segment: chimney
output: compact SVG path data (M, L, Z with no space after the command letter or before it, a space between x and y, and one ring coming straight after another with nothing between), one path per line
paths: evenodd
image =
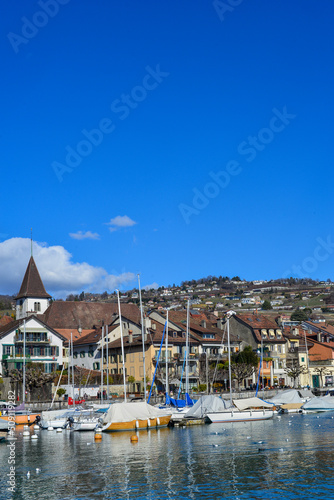
M133 341L133 331L131 330L129 330L129 343L132 343Z
M318 342L322 342L322 336L320 330L317 334L317 340Z
M223 327L223 322L221 318L217 320L217 328L221 329L222 331Z
M206 328L206 321L204 320L201 321L201 326L204 328Z

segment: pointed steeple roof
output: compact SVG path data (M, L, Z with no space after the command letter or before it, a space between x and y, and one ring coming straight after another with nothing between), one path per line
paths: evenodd
M51 296L47 293L45 289L34 260L32 256L31 256L22 282L20 290L17 296L15 297L16 299L28 297L39 298L51 298Z

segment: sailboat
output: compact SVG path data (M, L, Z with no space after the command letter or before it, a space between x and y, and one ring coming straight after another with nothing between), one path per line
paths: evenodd
M121 343L123 366L123 378L124 402L111 404L109 408L99 420L98 429L109 432L142 429L149 429L153 427L163 427L168 425L171 417L171 415L161 411L145 402L127 402L126 391L126 378L125 371L123 335L119 292L117 289L121 339Z
M227 312L227 327L228 349L229 373L230 399L230 407L219 411L207 412L206 417L207 422L212 423L222 423L246 421L265 420L272 418L274 414L274 405L267 402L257 397L238 399L232 399L232 391L231 360L230 336L229 327L229 323L230 317L235 313L232 311Z
M166 361L166 403L165 408L169 408L171 412L171 422L178 422L183 420L190 408L192 408L195 402L190 398L189 393L189 366L188 362L189 340L189 309L190 303L188 299L187 306L187 315L186 338L186 343L184 356L185 370L185 400L181 399L175 399L170 397L168 393L168 366ZM168 328L168 310L167 308L166 326L167 330L166 337L166 358L167 356L167 350ZM181 382L182 384L182 374L181 376ZM179 393L181 388L181 384L180 385ZM183 368L182 371L183 374Z

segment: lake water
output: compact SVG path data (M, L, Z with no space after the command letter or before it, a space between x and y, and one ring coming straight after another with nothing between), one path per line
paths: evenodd
M94 433L85 433L38 431L39 437L36 441L22 437L22 429L18 429L15 444L16 467L15 472L16 494L7 491L7 482L9 449L6 443L0 443L0 499L7 499L152 499L259 499L334 498L334 413L306 415L285 415L261 422L226 424L215 424L138 432L138 443L130 443L131 432L104 434L101 442L94 442ZM36 467L42 470L36 474Z

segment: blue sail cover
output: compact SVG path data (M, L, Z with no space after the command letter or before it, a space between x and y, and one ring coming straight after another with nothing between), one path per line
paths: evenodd
M170 405L176 408L183 408L186 406L193 406L194 404L194 402L190 397L188 393L187 392L185 396L186 398L185 400L181 399L177 399L171 398L167 393L166 396L166 404L169 405Z

